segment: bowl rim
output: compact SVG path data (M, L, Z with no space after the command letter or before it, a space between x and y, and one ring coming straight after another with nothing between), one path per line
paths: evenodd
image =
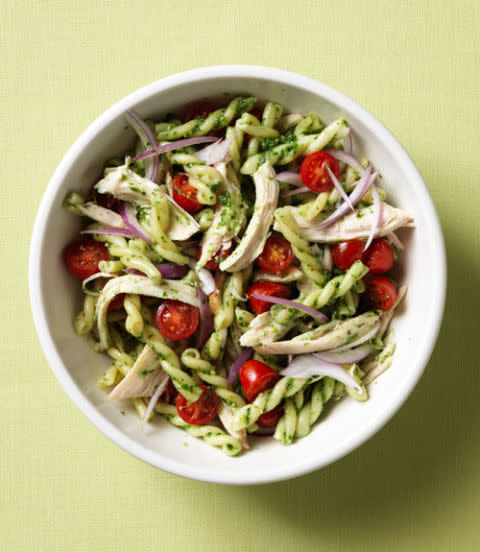
M408 153L388 129L366 109L342 93L314 79L292 72L271 67L252 65L217 65L193 69L171 75L151 83L133 92L117 102L89 125L68 150L55 171L42 197L33 228L29 256L29 278L30 300L34 324L45 356L58 381L71 400L92 424L107 437L127 452L153 466L176 475L205 482L238 485L262 484L289 479L315 471L343 457L364 443L389 421L410 395L420 378L432 353L442 323L446 292L446 258L444 240L440 223L432 199L420 173ZM295 87L305 89L355 115L376 135L403 165L412 182L416 183L423 202L423 209L433 234L434 249L432 257L438 265L431 271L436 274L433 305L427 324L428 343L418 354L409 376L409 385L368 424L350 440L342 443L333 451L318 458L306 458L286 468L273 468L267 473L258 474L246 472L217 473L213 470L192 466L162 457L125 434L106 418L83 393L75 382L62 361L47 323L41 287L41 265L43 237L49 212L54 198L76 157L98 132L126 111L152 96L179 85L223 77L237 77L272 81L290 86L293 82Z

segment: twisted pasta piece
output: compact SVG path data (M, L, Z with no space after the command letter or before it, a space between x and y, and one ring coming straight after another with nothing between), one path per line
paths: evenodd
M326 277L321 265L312 252L309 243L305 239L301 237L299 227L292 214L289 210L280 208L276 210L274 215L277 228L290 243L294 254L300 262L303 272L314 282L319 285L324 285Z
M297 135L319 132L323 129L325 125L317 115L312 113L306 116L299 121L296 125L294 130L294 134Z
M213 332L205 344L202 349L202 355L209 360L217 360L223 353L225 346L228 333L228 329L216 330L218 331Z
M286 399L285 402L283 415L277 424L273 437L277 440L284 443L286 445L290 445L292 442L294 437L297 424L297 411L293 399Z
M226 127L236 117L251 109L256 102L256 98L250 97L237 97L227 107L219 109L211 113L204 119L198 118L172 128L167 128L156 132L156 137L158 141L171 140L193 136L203 136L214 130Z
M128 332L137 338L141 336L143 332L144 324L143 318L141 312L141 303L140 296L136 294L127 294L124 299L124 307L127 313L127 317L125 321L125 327Z
M310 431L313 424L317 421L321 414L325 405L332 396L335 388L335 380L329 377L325 377L314 385L312 391L310 401L299 410L295 433L295 437L300 438L306 436Z
M222 297L222 302L214 317L214 324L216 331L228 328L232 324L234 317L234 311L243 292L243 278L241 272L237 272L229 276L224 287Z
M268 391L259 394L253 402L240 408L236 411L232 425L233 429L238 430L247 427L253 423L265 412L273 410L285 398L291 397L314 381L316 381L320 378L302 378L282 377L273 388Z
M111 260L109 261L99 261L98 265L100 272L104 272L110 274L115 274L121 272L125 267L121 261L115 261Z
M95 315L96 297L91 295L85 295L83 305L82 311L77 315L74 321L74 329L78 335L85 335L92 331L95 324Z
M212 208L207 208L200 211L193 216L198 223L201 231L207 230L212 224L215 212Z
M165 372L169 375L176 389L190 402L198 400L203 391L193 378L182 370L180 364L178 357L172 349L166 345L162 336L158 330L149 324L145 324L143 335L141 340L150 346L152 350L156 353L160 361L161 366Z
M190 369L195 371L202 380L214 387L216 392L229 408L240 407L246 405L242 397L230 389L227 379L216 373L215 367L211 363L206 360L202 359L199 350L192 348L184 350L181 356L181 361L183 365Z
M172 164L182 165L186 173L205 184L207 188L199 188L203 194L196 195L200 202L205 204L214 205L216 201L215 193L221 185L223 181L221 175L215 167L209 166L192 154L176 152L166 154Z
M325 147L339 134L347 128L346 123L343 119L338 119L326 127L319 134L297 135L293 134L286 142L278 145L269 150L255 154L247 159L241 168L241 174L254 174L264 162L269 161L274 165L278 164L283 165L290 163L301 154L309 154L321 150Z
M262 125L258 119L254 116L249 113L244 113L241 118L237 121L236 126L245 133L258 138L278 138L280 133L276 130L270 127Z
M198 438L203 438L209 444L216 447L221 447L223 451L230 456L235 456L241 451L242 445L240 441L229 435L219 428L215 426L207 425L189 425L178 415L176 407L167 403L159 401L154 409L155 412L164 416L169 423L184 430L191 435Z

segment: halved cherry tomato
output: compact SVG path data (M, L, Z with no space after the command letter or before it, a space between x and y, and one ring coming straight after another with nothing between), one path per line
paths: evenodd
M247 293L249 298L249 302L252 310L257 315L267 311L271 308L272 304L262 300L252 297L252 294L260 294L274 297L285 298L289 298L291 294L290 288L282 284L267 282L260 282L254 284L249 288Z
M208 100L200 100L192 103L188 105L185 114L184 121L187 122L193 119L198 118L207 118L208 114L220 108L219 107L218 104L212 101Z
M374 239L362 258L362 262L369 268L370 273L377 274L381 274L390 270L394 263L394 255L392 249L385 239L379 238Z
M320 151L308 155L303 161L300 167L300 173L301 179L305 186L315 192L319 193L327 191L335 187L326 168L327 164L338 179L340 172L340 168L336 159L326 152Z
M258 264L263 271L270 273L277 273L285 271L293 260L294 256L290 243L284 238L278 235L271 235L266 242L263 251L257 259Z
M245 396L249 402L253 402L259 394L275 385L279 379L279 375L273 369L263 362L255 360L249 360L241 367L239 375L240 382Z
M359 239L354 239L337 243L332 246L331 250L333 261L337 267L344 271L348 270L352 265L355 262L362 259L364 252L365 242Z
M219 266L220 262L227 258L232 252L234 248L232 242L229 246L223 245L221 247L205 265L204 264L205 268L211 271L219 270ZM201 248L199 247L197 251L197 257L200 258L201 254Z
M156 315L156 319L157 327L164 337L177 341L190 337L195 331L199 322L199 311L196 307L180 301L167 299L158 308Z
M190 213L196 212L202 208L202 204L197 200L197 194L196 190L189 182L188 176L184 174L178 174L174 176L173 185L173 198L178 205Z
M197 401L189 403L183 395L179 394L177 395L176 402L177 411L180 417L187 423L193 425L204 425L211 421L217 414L220 407L220 399L214 390L204 385L201 385L203 392Z
M364 279L365 287L365 295L372 308L384 311L391 309L395 303L397 298L397 293L394 284L389 278L382 276L369 276Z
M260 426L263 427L271 428L275 427L282 416L284 410L282 405L278 405L277 407L270 411L266 412L259 417L256 423Z
M100 271L98 265L99 261L106 260L109 258L108 250L103 243L97 242L90 238L83 238L75 241L68 244L64 251L64 257L67 267L74 277L80 280L82 280Z
M121 293L121 294L116 295L113 300L109 303L108 310L109 311L115 311L119 310L123 307L124 303L125 293Z
M177 398L178 392L173 383L171 379L169 377L168 382L164 393L162 396L162 400L169 403L175 402L176 398Z
M119 212L121 207L121 201L110 194L105 194L100 192L94 188L93 191L93 198L95 203L100 206L113 211Z

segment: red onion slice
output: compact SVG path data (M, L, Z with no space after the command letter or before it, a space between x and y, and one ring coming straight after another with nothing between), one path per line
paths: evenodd
M143 143L144 150L147 150L149 146L154 149L158 147L158 143L153 132L144 120L133 110L130 110L126 112L125 116L127 120L137 133ZM159 162L158 156L146 159L146 166L145 177L150 180L156 182L158 176Z
M380 319L372 328L370 331L360 338L346 345L330 350L330 352L342 352L353 348L364 343L374 337L377 333L380 327L381 321L380 323Z
M186 147L192 145L197 145L197 144L213 142L217 141L217 138L212 136L201 136L199 137L189 138L169 143L164 145L158 146L155 148L144 152L133 158L133 162L144 159L147 159L154 156L157 156L163 153L177 149Z
M178 278L183 278L188 272L188 267L174 264L164 263L161 264L156 264L155 266L164 278L169 278L173 279ZM144 276L146 275L144 273L137 269L128 268L123 271L129 273Z
M345 384L348 387L354 388L357 391L361 391L361 389L353 377L341 366L323 361L311 354L305 354L294 357L294 359L286 368L279 372L282 376L297 378L322 377L330 377Z
M346 152L346 151L335 148L325 148L323 151L330 154L334 157L339 161L343 162L350 166L359 172L361 176L364 176L366 171L365 167L350 153Z
M125 228L99 228L97 229L87 229L80 232L82 234L91 234L106 235L110 234L117 235L124 237L131 238L135 237L132 232Z
M363 344L356 348L338 352L326 351L312 354L314 356L325 362L342 365L345 364L350 364L359 362L368 356L374 348L371 344Z
M125 224L128 229L138 238L144 241L149 244L153 243L151 238L147 235L136 218L136 214L135 209L131 203L123 201L121 206L120 213Z
M329 318L324 314L318 311L311 307L309 307L298 302L276 297L272 296L263 295L259 293L252 293L251 297L267 302L276 304L280 304L287 307L294 308L307 314L323 322L328 322Z
M372 242L380 225L381 219L382 209L382 205L380 196L378 190L374 184L372 188L373 204L373 208L374 212L373 217L373 221L366 244L365 243L364 251L366 251Z
M143 419L146 423L150 417L156 404L168 385L169 376L164 372L162 375L162 379L158 385L147 406Z
M298 172L290 171L286 171L279 173L276 175L276 179L279 181L287 183L296 186L303 186L303 181L302 181L299 173Z
M354 208L350 200L350 199L344 190L342 186L331 169L327 163L322 164L325 165L327 171L332 181L332 182L342 198L348 205L352 212L354 211Z
M361 199L373 184L378 174L378 172L371 174L371 167L369 166L366 171L365 175L360 180L355 188L349 196L352 205L355 206ZM326 219L317 227L320 229L324 228L332 224L344 216L349 211L349 206L345 201Z
M232 143L232 138L225 140L220 140L196 152L195 156L202 161L203 161L208 165L214 165L223 161L224 161L228 154L230 147Z
M305 186L300 186L302 187L295 188L281 194L281 197L287 197L299 194L304 193L312 192L313 191Z
M200 305L199 309L200 317L200 330L196 338L196 348L198 349L202 348L210 336L213 331L213 316L210 310L208 297L201 288L197 289Z
M266 437L271 436L273 435L275 431L275 427L259 427L258 429L254 431L251 435L261 437Z
M244 363L250 358L253 353L253 348L249 347L245 347L247 348L243 348L240 354L237 358L233 363L230 370L227 381L231 385L238 375L241 368Z

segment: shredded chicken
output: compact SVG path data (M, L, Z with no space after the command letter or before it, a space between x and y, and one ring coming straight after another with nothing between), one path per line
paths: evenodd
M219 264L221 271L236 272L245 268L252 263L263 250L268 234L268 230L272 222L274 211L277 205L278 197L278 184L275 177L275 172L270 162L265 162L253 176L256 193L256 197L253 215L239 244L232 254Z
M109 399L115 400L131 398L149 397L153 395L156 389L164 380L168 379L168 375L162 370L158 357L154 351L149 347L145 346L142 352L138 357L135 363L124 378L112 391L109 396Z
M242 447L246 449L250 448L247 438L247 433L245 429L238 430L234 430L232 427L234 416L230 410L226 406L222 404L219 409L218 416L223 425L225 429L231 436L240 440Z
M100 206L92 202L89 202L77 207L80 212L84 215L108 227L113 228L121 228L125 227L125 225L122 218L119 214L115 212Z

